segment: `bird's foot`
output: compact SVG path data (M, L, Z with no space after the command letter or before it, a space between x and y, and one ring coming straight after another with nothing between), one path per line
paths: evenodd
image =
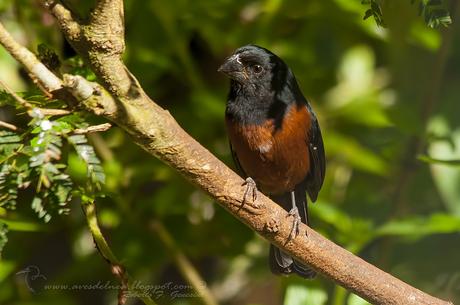
M247 203L249 202L248 199L252 199L250 205L255 208L260 208L260 206L256 203L257 197L257 187L255 182L251 177L247 177L242 185L242 186L246 185L246 188L243 197L242 204L243 206Z
M301 218L297 207L293 207L288 213L288 217L291 216L293 217L293 224L288 238L288 242L297 237L297 236L300 232L300 228Z

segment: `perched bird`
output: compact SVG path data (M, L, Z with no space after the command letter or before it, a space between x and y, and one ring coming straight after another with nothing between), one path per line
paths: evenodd
M284 208L294 220L289 239L296 237L299 232L300 221L308 225L307 201L306 192L314 203L323 183L325 172L325 157L322 136L317 119L310 105L303 95L291 70L280 58L265 48L254 45L247 45L238 49L228 58L218 70L228 76L231 80L225 116L232 155L237 167L246 180L248 187L256 187ZM272 273L285 274L295 273L305 278L314 278L315 272L297 261L271 244L269 262Z

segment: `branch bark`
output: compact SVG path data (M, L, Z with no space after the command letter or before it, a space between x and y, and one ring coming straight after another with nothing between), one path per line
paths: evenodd
M299 237L287 242L292 223L286 211L260 192L257 197L257 205L241 203L245 189L241 178L185 132L168 112L160 107L146 95L135 78L122 63L121 56L124 46L123 32L120 27L123 23L123 13L122 0L99 0L96 5L101 11L92 14L90 25L79 24L80 35L70 35L68 29L75 25L67 24L77 22L72 18L63 18L53 10L59 3L50 7L67 39L92 68L101 81L104 87L114 98L105 98L103 104L94 93L83 101L87 109L107 118L127 131L138 145L181 173L184 177L214 198L233 215L263 237L300 261L309 265L318 272L374 304L440 305L453 304L428 295L370 264L328 240L305 225L301 224ZM4 42L0 32L0 42L18 61L22 62ZM101 37L99 30L91 26L98 24L105 37ZM93 98L97 100L91 104L86 101ZM109 19L104 12L110 13ZM26 66L30 73L34 72Z

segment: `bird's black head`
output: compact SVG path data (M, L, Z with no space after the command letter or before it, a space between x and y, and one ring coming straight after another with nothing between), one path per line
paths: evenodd
M288 106L294 103L303 102L304 100L293 74L287 65L276 55L264 48L254 45L247 45L236 50L223 64L218 70L228 76L231 80L230 92L227 102L227 108L226 112L228 116L234 117L241 121L254 123L273 118L276 120L281 118Z
M287 71L288 69L285 63L277 56L268 50L264 48L254 45L248 45L237 49L222 65L218 70L218 71L223 73L247 90L259 90L264 88L269 89L277 89L270 86L276 85L278 77L286 77Z

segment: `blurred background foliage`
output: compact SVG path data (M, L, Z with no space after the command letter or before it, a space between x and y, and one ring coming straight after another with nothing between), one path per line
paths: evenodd
M313 227L327 237L379 267L427 292L460 303L460 32L455 20L459 13L458 1L362 1L357 0L261 1L199 0L140 1L126 0L126 62L150 96L172 113L185 130L232 167L223 121L228 80L216 72L218 65L237 47L250 43L262 45L281 56L292 69L319 117L324 137L327 156L327 177L317 203L311 206ZM193 294L176 254L190 261L220 304L355 305L367 303L320 276L312 282L293 277L283 278L269 275L267 263L267 243L166 166L137 147L121 129L114 127L107 132L89 135L87 139L97 154L95 165L101 164L106 177L88 174L88 162L68 137L59 147L63 175L70 175L74 191L95 196L100 225L112 249L135 280L155 288L153 295L159 304L202 304L200 297L178 296L174 292ZM5 205L0 207L0 245L6 242L0 263L0 304L115 304L117 291L113 289L85 289L45 288L50 284L66 285L117 282L95 248L80 206L79 196L65 197L65 215L48 218L37 204L35 190L19 190L14 211ZM52 17L35 0L1 0L0 19L20 42L35 52L40 44L45 44L58 54L67 69L94 77L83 67L58 30ZM22 68L0 47L0 78L29 101L44 101L36 96L38 92ZM13 108L3 93L0 119L25 129L33 127L39 136L43 118L30 118L20 109ZM99 123L99 119L79 114L52 125L62 137L81 125ZM29 266L37 266L44 276L31 283L36 293L29 290L22 272ZM66 1L84 16L91 7L92 1ZM446 29L446 14L429 10L429 5L446 7L454 23ZM157 230L154 222L165 228L166 237ZM137 298L128 298L128 304L141 304ZM90 187L96 183L102 183L100 192ZM169 235L174 244L164 247Z

